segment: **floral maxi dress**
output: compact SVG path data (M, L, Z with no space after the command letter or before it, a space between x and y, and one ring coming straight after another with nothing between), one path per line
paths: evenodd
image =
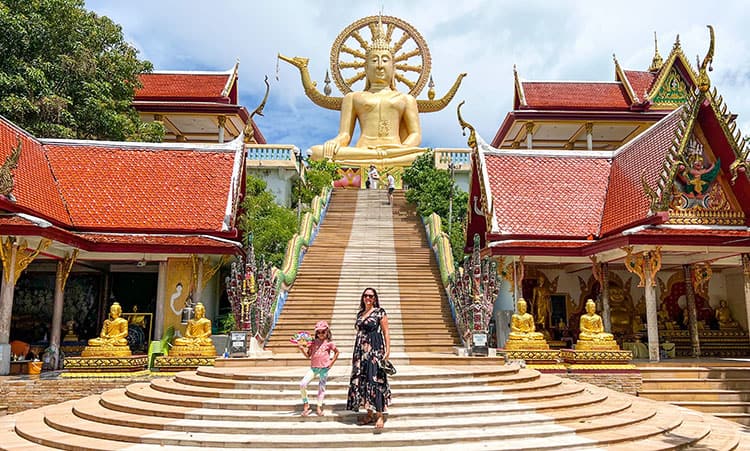
M384 337L380 325L382 318L386 316L385 310L381 308L374 308L366 317L358 318L355 324L357 330L352 357L352 370L347 400L347 410L358 411L360 407L378 412L384 412L385 408L391 403L391 393L386 374L378 369L378 363L383 359L385 352L385 346Z

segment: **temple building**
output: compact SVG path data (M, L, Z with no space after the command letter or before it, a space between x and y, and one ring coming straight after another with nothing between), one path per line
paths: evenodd
M750 355L747 331L750 312L750 181L747 174L748 150L723 99L711 85L707 73L713 58L713 29L709 51L698 68L691 67L677 39L665 60L657 50L648 70L625 70L614 60L615 81L608 82L524 81L515 67L514 103L490 145L475 134L469 144L473 147L466 249L473 248L473 235L478 234L483 255L493 255L512 288L496 307L495 318L498 323L507 322L517 300L525 297L540 329L552 344L563 345L578 334L578 324L588 298L596 300L607 330L638 358L659 359L661 355L704 356Z
M0 161L5 162L0 172L0 246L3 266L0 314L1 375L9 373L9 338L72 354L80 351L82 339L95 337L112 301L122 304L123 316L140 326L140 334L130 336L143 354L150 340L159 338L167 327L180 324L183 308L202 301L211 316L215 315L222 290L216 274L224 262L241 250L240 234L236 226L237 211L244 192L246 150L241 136L223 144L166 143L162 144L49 139L38 139L5 119L0 117ZM63 323L67 337L61 339Z

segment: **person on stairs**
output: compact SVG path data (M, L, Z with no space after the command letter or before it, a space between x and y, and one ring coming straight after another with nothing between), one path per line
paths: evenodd
M308 345L306 341L298 342L298 348L310 361L311 367L303 378L300 383L300 388L303 405L302 416L308 416L311 412L307 392L307 386L312 379L317 375L318 379L317 408L316 412L318 416L324 416L323 403L325 396L326 384L328 372L339 356L339 351L336 346L332 341L332 337L328 323L321 320L316 323L314 332L315 336L312 342Z
M380 307L376 289L367 287L362 293L355 326L357 331L352 356L352 370L348 392L346 409L357 412L363 406L368 412L358 420L358 424L363 425L375 423L375 428L378 433L384 426L384 411L391 402L391 393L386 373L380 369L380 363L388 359L390 354L390 335L387 315L384 309Z
M395 180L393 176L390 172L386 172L388 187L388 204L391 205L393 204L393 195L395 188Z
M375 166L374 165L370 165L368 174L369 188L372 189L377 190L378 188L379 174Z

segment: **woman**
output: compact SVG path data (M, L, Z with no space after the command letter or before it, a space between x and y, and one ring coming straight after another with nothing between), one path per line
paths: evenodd
M384 309L380 308L377 292L374 288L366 288L361 295L360 305L355 325L357 332L355 340L352 359L352 372L347 401L347 410L358 411L360 407L364 407L367 411L366 415L360 418L358 424L363 425L375 423L375 429L381 430L384 426L383 413L391 401L391 393L386 374L382 371L378 371L380 362L388 359L390 351L390 339L387 314Z

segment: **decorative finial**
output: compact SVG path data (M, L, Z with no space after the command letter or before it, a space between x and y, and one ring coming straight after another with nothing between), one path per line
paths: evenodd
M430 79L428 85L428 97L431 101L432 100L434 99L436 94L435 91L435 83L434 83L432 75L430 75Z
M673 46L676 50L676 48L680 48L681 44L680 43L680 37L678 33L676 36L675 42Z
M707 92L710 87L710 80L706 71L713 71L712 62L714 53L715 39L714 30L711 25L707 25L710 33L710 42L708 51L702 62L699 66L698 83L698 87L701 92Z
M460 108L464 105L465 101L461 101L457 107L457 114L459 123L462 129L462 133L465 137L466 133L466 128L470 129L470 134L467 143L471 149L477 149L476 133L474 127L463 119L461 113Z
M331 80L327 69L324 81L325 82L324 91L325 95L329 96L331 94L332 90L332 89L330 85Z
M22 148L22 143L20 137L17 135L17 143L16 147L12 149L5 161L0 167L0 196L5 196L10 202L15 202L16 200L12 193L14 186L14 180L12 171L17 168Z
M658 44L657 35L654 31L654 39L655 53L653 57L651 65L648 70L651 72L658 72L662 68L663 64L663 60L658 50ZM679 44L679 36L677 41Z
M264 80L266 87L266 91L264 97L262 101L255 110L251 113L243 132L244 133L243 142L246 144L255 143L253 123L253 118L256 114L263 117L263 110L267 102L270 91L270 85L268 81L268 76L266 75Z

